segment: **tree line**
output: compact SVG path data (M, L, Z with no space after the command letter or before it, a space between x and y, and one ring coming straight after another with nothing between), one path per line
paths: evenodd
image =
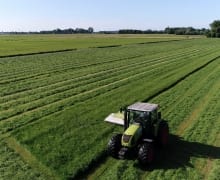
M208 37L216 38L220 38L220 20L215 20L210 24L210 28L212 29L208 29L204 28L198 29L191 27L167 27L163 30L154 30L148 29L148 30L128 29L122 29L114 31L102 31L96 32L94 33L108 34L166 34L185 35L205 35ZM81 34L85 33L90 34L95 32L94 31L93 27L89 27L88 29L79 28L73 29L74 28L62 29L57 29L45 31L33 32L1 32L0 34L75 34L79 33Z
M59 29L57 29L50 31L40 31L39 34L75 34L79 33L81 34L85 33L89 34L90 32L90 34L94 32L94 29L91 27L90 27L87 29L80 28L72 29L73 28L63 29L64 30L57 28Z

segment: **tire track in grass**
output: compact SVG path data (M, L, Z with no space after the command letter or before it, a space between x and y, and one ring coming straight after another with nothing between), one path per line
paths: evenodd
M29 151L22 146L12 137L7 137L5 140L6 144L7 142L8 147L12 149L21 156L24 160L26 162L33 168L40 172L44 174L47 179L56 180L60 179L57 174L47 167L43 165L43 164L39 162L39 160L34 157Z

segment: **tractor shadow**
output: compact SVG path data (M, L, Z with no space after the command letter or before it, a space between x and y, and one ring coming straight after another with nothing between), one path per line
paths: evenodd
M182 167L193 167L193 166L190 162L190 158L193 157L205 158L212 159L220 159L220 147L204 144L196 142L189 142L184 140L180 137L175 135L170 135L169 138L169 143L166 148L165 146L164 148L156 147L155 158L155 160L153 164L149 166L142 166L137 163L134 164L134 166L143 170L150 171L157 169L176 169Z

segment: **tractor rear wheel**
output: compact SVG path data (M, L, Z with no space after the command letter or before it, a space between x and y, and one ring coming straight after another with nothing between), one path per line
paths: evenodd
M117 134L115 135L109 140L107 148L108 153L113 157L117 158L118 157L118 153L122 146L121 147L121 142L122 134Z
M161 121L159 125L158 135L157 139L158 137L158 141L161 146L166 146L168 144L169 130L168 124L167 122L163 120L164 121Z
M154 158L154 148L153 144L149 143L143 143L140 147L138 154L138 160L140 164L144 165L151 164L153 162Z

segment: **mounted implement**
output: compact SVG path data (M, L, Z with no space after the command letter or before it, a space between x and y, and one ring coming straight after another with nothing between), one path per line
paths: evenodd
M169 130L168 124L165 120L161 119L161 113L157 111L159 110L159 106L156 104L138 102L132 105L131 105L120 111L120 113L113 114L113 113L108 116L105 121L116 124L124 126L124 134L116 134L109 140L107 148L108 153L113 157L122 159L126 158L129 154L133 154L137 153L138 159L139 162L144 165L149 164L153 162L154 158L155 150L154 152L155 143L161 146L165 146L168 142Z

